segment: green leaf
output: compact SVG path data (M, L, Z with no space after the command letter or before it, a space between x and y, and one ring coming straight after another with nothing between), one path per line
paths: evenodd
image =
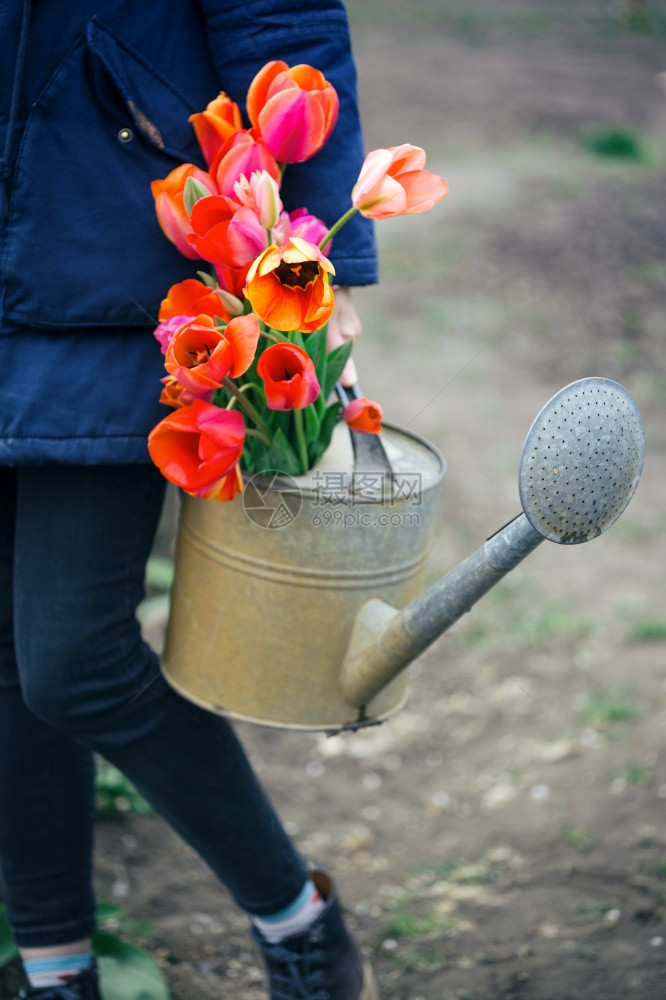
M286 437L281 428L275 432L271 445L256 465L251 471L253 473L271 470L278 470L289 475L299 475L301 470L299 459L296 453Z
M105 932L97 932L93 937L93 949L100 967L103 1000L170 1000L170 992L164 976L153 958L145 951L120 939L115 935Z
M336 401L327 408L320 422L320 430L318 438L310 447L310 456L314 464L326 450L330 443L334 428L339 420L341 409L340 403Z
M205 185L193 177L188 177L185 185L183 199L184 206L188 216L191 215L192 210L195 203L202 198L210 196L211 193Z
M304 340L304 348L313 362L318 375L322 359L325 359L326 352L327 324L325 326L307 336Z
M125 916L126 910L122 905L111 902L107 900L99 900L96 906L96 914L97 922L101 925L111 921L119 921Z
M13 941L9 924L4 906L0 905L0 966L4 966L14 959L18 954L18 950Z
M306 442L314 441L318 438L320 431L320 420L316 410L315 406L311 404L306 407L302 410L304 421L304 425Z
M340 346L328 354L325 378L324 383L321 387L324 398L328 398L340 376L351 354L354 342L350 339Z
M216 277L209 273L204 271L196 271L197 275L200 280L209 287L213 289L217 288L217 281Z

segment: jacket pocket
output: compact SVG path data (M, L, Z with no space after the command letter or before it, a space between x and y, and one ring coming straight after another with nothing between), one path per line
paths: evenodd
M15 169L6 237L4 277L4 313L14 323L52 330L85 327L138 327L151 324L169 285L191 274L194 268L163 236L156 221L149 182L164 176L181 161L202 161L188 117L216 95L216 82L206 68L203 54L198 71L195 64L187 97L137 52L94 19L88 23L86 32L66 55L33 108L20 147Z

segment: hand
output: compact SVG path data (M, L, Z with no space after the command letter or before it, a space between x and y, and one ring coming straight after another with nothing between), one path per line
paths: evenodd
M354 303L352 299L351 288L347 286L340 286L335 292L335 302L334 309L329 321L327 340L327 346L329 351L341 345L350 339L355 339L362 334L362 324ZM343 371L340 380L343 386L352 386L357 382L358 378L354 361L350 357Z

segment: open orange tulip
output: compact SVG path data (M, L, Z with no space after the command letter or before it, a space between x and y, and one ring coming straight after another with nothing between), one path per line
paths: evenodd
M152 460L170 482L197 496L210 496L221 484L221 480L233 473L242 453L245 441L244 417L236 410L230 411L197 399L189 405L176 410L163 419L151 432L148 439L148 449Z
M448 189L445 179L423 169L427 157L423 149L408 144L375 150L366 157L357 182L352 191L352 203L366 218L383 219L400 215L424 212L446 196Z
M258 319L251 314L233 318L221 332L211 317L203 314L184 323L173 336L167 348L164 365L168 373L174 376L180 385L198 397L205 395L212 389L219 388L227 377L234 378L244 373L249 367L254 357L260 333Z
M335 274L333 265L315 246L297 237L292 237L283 246L271 245L254 262L249 270L244 294L249 301L256 315L269 326L282 331L296 330L306 333L319 329L327 322L333 310L334 296L329 281L329 275Z
M319 70L305 64L290 67L281 60L267 63L253 79L247 94L247 109L250 120L258 131L263 141L280 163L301 162L311 157L322 148L330 136L337 121L339 104L336 91Z

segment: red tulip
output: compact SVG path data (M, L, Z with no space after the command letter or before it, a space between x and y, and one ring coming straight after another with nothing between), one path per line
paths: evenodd
M240 107L223 92L210 102L204 111L190 116L189 120L192 124L200 147L204 156L206 163L210 166L219 150L232 135L243 128Z
M313 362L303 349L290 343L277 343L266 348L259 358L256 372L265 383L265 395L268 408L274 410L302 409L312 403L318 397L320 389Z
M158 222L164 234L184 256L190 259L198 259L200 255L188 241L187 236L192 230L188 214L185 208L184 199L185 186L189 177L198 181L212 194L216 193L216 184L208 174L192 164L182 164L169 173L165 179L152 181L151 186Z
M222 502L231 500L237 495L243 491L243 480L239 464L237 464L229 474L225 476L211 487L206 490L202 490L197 493L198 497L216 500Z
M319 70L303 64L289 68L285 62L273 61L264 66L251 83L247 97L248 116L264 142L280 163L301 162L311 157L321 149L330 136L337 121L339 103L336 91Z
M226 377L234 378L244 373L252 363L260 334L259 322L253 314L233 318L220 332L211 316L201 315L188 320L175 332L167 348L165 359L165 369L176 379L179 384L196 396L200 397L221 386Z
M444 198L448 191L448 187L444 179L423 169L426 159L426 153L420 147L404 144L400 146L376 150L368 154L363 165L357 182L352 191L352 203L364 216L375 219L389 218L394 216L419 213L428 210L437 202Z
M163 419L151 432L148 439L148 449L152 460L168 480L190 493L200 496L208 496L218 488L224 478L233 472L239 461L244 447L245 433L243 418L238 411L224 409L197 399L189 405L176 410Z
M316 247L297 237L291 237L284 246L271 245L253 263L248 271L247 282L244 292L258 317L276 330L297 330L308 333L318 329L326 323L332 313L334 302L334 295L329 283L329 275L334 273L333 266Z
M382 430L381 423L383 412L381 406L365 397L359 397L347 405L344 411L344 419L351 429L367 433L377 434Z
M229 197L221 196L204 197L195 203L191 216L191 226L193 231L187 239L196 250L198 255L215 264L220 264L227 267L242 267L256 258L268 245L268 235L252 207L243 206Z

